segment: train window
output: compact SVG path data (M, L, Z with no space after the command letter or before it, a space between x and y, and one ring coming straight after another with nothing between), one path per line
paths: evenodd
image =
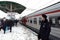
M32 20L30 20L30 23L32 23Z
M59 19L59 23L60 25L60 21Z
M55 19L52 19L52 23L55 24Z
M58 21L60 25L60 17L58 17Z
M37 24L37 18L34 18L34 24Z

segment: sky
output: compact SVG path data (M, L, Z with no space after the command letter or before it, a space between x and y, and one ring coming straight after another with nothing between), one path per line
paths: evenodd
M16 18L23 17L36 11L46 7L55 3L60 1L60 0L0 0L1 1L12 1L20 4L26 7L26 8L21 14L17 14L16 17ZM1 15L1 17L2 17L2 16Z

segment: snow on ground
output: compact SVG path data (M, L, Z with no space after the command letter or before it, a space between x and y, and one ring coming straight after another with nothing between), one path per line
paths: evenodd
M5 32L7 33L5 34L4 34L2 29L0 32L0 40L37 40L37 35L36 37L37 34L29 29L21 25L17 26L19 27L14 27L12 28L12 32L10 34L9 30Z

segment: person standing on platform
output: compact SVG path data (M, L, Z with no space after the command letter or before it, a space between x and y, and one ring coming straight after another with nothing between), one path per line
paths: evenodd
M43 40L49 40L49 36L51 31L51 27L49 22L48 21L47 16L44 14L42 14L42 18L41 25L38 36L38 40L42 39Z
M4 35L6 31L7 22L5 17L4 16L2 24L3 25Z
M12 20L10 19L8 20L8 24L10 31L11 33L12 31L12 27L14 24Z

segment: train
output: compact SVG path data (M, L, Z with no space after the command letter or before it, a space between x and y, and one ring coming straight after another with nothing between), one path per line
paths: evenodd
M31 29L36 32L37 32L38 29L38 33L39 32L41 20L41 16L42 14L46 14L47 16L47 18L50 23L52 28L51 29L51 35L55 35L54 36L59 38L59 40L60 40L60 28L59 30L60 26L60 2L58 2L56 3L42 9L36 11L26 16L25 16L21 19L21 23L24 25L28 25L25 27L29 26L27 27ZM54 38L54 40L55 40L55 39Z
M58 2L56 3L44 8L34 12L22 18L22 21L23 19L28 21L23 21L26 25L33 27L37 29L39 29L40 25L39 26L41 19L41 14L46 14L48 18L47 18L50 22L53 28L54 27L60 27L60 2ZM26 22L27 23L25 23L25 22Z

